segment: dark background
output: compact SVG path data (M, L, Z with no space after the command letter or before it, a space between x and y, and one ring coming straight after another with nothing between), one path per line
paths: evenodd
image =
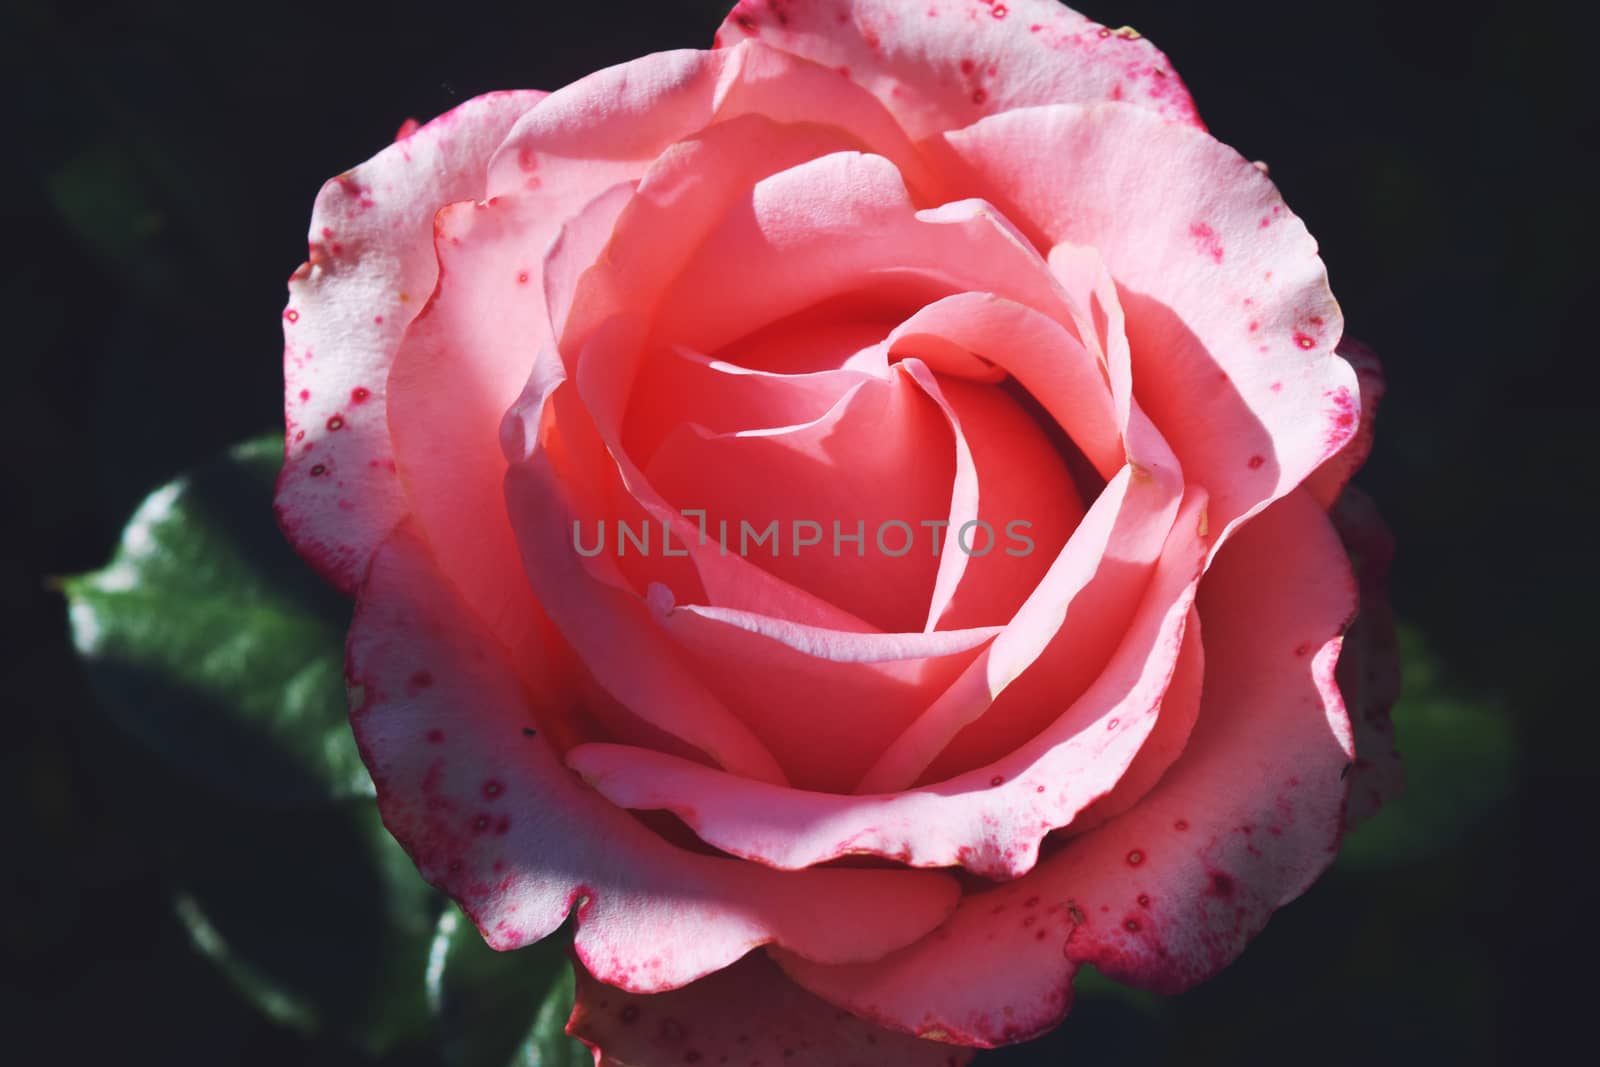
M1376 496L1400 539L1392 590L1414 668L1398 717L1413 786L1403 808L1270 926L1232 969L1183 998L1088 998L1056 1037L993 1063L1536 1063L1593 985L1583 946L1592 825L1578 819L1593 776L1596 704L1579 683L1592 647L1594 441L1585 371L1595 352L1594 303L1582 300L1595 240L1596 114L1576 4L1174 3L1086 0L1079 6L1108 25L1133 24L1170 54L1216 136L1262 161L1319 241L1350 330L1382 356L1391 382L1373 459L1358 481ZM5 255L0 436L3 558L5 739L0 798L7 815L0 924L11 1041L46 1035L56 1062L90 1062L110 1053L165 1063L355 1062L264 1020L192 948L173 914L162 852L103 767L142 759L102 720L69 648L63 603L43 579L102 566L127 515L147 490L237 440L279 425L281 321L286 276L303 260L311 200L323 180L376 152L406 117L428 118L483 90L557 87L594 69L661 48L707 46L723 9L714 0L502 5L290 2L234 7L158 0L116 5L18 0L0 21L8 162L0 166Z

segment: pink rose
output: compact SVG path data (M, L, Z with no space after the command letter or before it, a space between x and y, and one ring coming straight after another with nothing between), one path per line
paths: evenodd
M767 0L734 8L711 50L648 55L555 91L490 93L416 129L323 189L285 315L288 449L277 500L284 529L315 567L358 598L347 658L353 722L389 828L498 949L541 940L576 911L580 985L573 1029L617 1063L651 1064L800 1050L786 1064L944 1064L1049 1029L1066 1013L1079 964L1142 988L1176 992L1214 973L1329 864L1349 815L1370 811L1398 781L1385 718L1396 670L1381 581L1389 543L1369 504L1344 486L1366 455L1381 378L1371 354L1348 341L1313 240L1261 169L1209 136L1166 57L1131 30L1108 30L1048 0Z

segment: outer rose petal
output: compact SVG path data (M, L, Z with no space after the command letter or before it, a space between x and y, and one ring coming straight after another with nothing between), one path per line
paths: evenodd
M377 787L384 822L411 854L423 876L456 899L497 949L517 948L552 933L575 906L579 917L575 949L585 966L609 983L642 993L675 988L727 965L758 945L776 941L807 957L835 960L870 959L922 936L948 914L960 894L953 879L929 872L833 870L780 873L749 864L680 850L572 779L534 728L532 702L507 654L440 576L424 543L405 525L379 548L358 600L347 665L356 735Z
M1330 863L1342 829L1340 775L1350 755L1349 727L1332 673L1343 625L1355 606L1348 565L1325 515L1308 494L1294 492L1255 518L1217 557L1200 591L1207 652L1205 700L1188 746L1157 787L1129 812L1078 838L1017 882L965 897L958 912L929 938L876 962L838 967L812 965L780 951L773 956L801 985L855 1014L908 1032L982 1046L1025 1039L1057 1024L1071 1001L1070 983L1078 965L1086 962L1119 981L1161 992L1181 992L1232 962L1276 908L1298 896Z
M1350 479L1364 464L1372 448L1377 410L1386 388L1380 362L1375 354L1360 342L1345 336L1334 351L1354 367L1359 385L1360 419L1357 431L1344 448L1327 460L1307 478L1306 487L1325 507L1331 509Z
M1349 775L1349 801L1346 813L1347 826L1357 825L1399 794L1403 784L1403 767L1395 748L1390 709L1401 693L1400 663L1395 629L1386 589L1387 575L1394 548L1393 539L1370 499L1360 490L1349 485L1343 491L1329 514L1355 564L1361 598L1360 609L1346 636L1336 675L1349 711L1355 744L1355 759Z
M276 506L282 527L299 552L325 577L347 593L356 589L374 549L408 510L391 463L386 410L386 379L402 334L435 285L436 265L430 234L435 214L445 203L482 196L488 160L515 122L546 95L539 92L521 91L482 95L439 117L323 187L312 215L310 258L290 279L290 302L285 312L286 462L278 483Z
M1211 521L1224 541L1234 525L1300 484L1316 467L1341 450L1356 433L1359 400L1354 369L1332 353L1343 324L1314 241L1258 168L1203 132L1121 104L1035 108L993 116L945 137L951 171L970 166L965 190L991 199L1042 247L1063 243L1095 248L1117 282L1132 356L1134 395L1177 454L1187 479L1212 493Z
M603 984L578 967L576 1003L567 1031L595 1049L597 1067L654 1067L658 1064L765 1064L780 1067L960 1067L970 1061L973 1051L887 1031L837 1009L796 986L762 952L755 952L729 967L681 989L654 995L627 994Z
M985 115L1036 105L1123 100L1173 119L1199 124L1192 101L1164 55L1130 29L1111 31L1052 0L854 0L826 4L812 0L742 0L725 20L716 36L720 47L752 37L841 71L877 96L915 139L967 125Z

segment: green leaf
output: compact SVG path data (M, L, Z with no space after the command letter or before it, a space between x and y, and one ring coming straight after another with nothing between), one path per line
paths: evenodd
M282 538L271 511L274 480L281 462L281 440L274 436L245 443L212 464L162 487L146 498L126 527L112 563L103 570L63 581L76 646L89 668L90 681L107 712L125 729L177 767L243 802L265 807L293 807L374 793L347 723L341 659L350 606L315 577Z
M1401 755L1406 778L1403 794L1344 838L1338 864L1350 871L1414 862L1438 855L1463 842L1471 833L1502 806L1514 786L1517 755L1516 733L1504 707L1492 694L1458 692L1442 674L1438 662L1419 631L1402 625L1398 634L1404 674L1402 694L1393 711L1397 748Z
M1153 1019L1161 1018L1168 1008L1168 1000L1160 995L1128 986L1107 977L1091 965L1082 963L1076 970L1073 981L1075 1000L1080 1001L1115 1000L1134 1008Z
M271 505L282 445L276 436L245 443L219 460L152 493L135 512L107 569L64 581L74 638L102 707L131 740L101 770L105 788L122 800L173 882L175 913L195 946L242 995L279 1024L341 1047L340 1063L425 1044L432 1038L423 980L443 898L425 883L381 821L347 721L342 661L349 607L298 559L278 531Z
M540 1006L532 1028L520 1048L514 1061L514 1067L593 1067L594 1055L587 1046L566 1034L565 1027L572 1013L575 991L575 978L570 964L562 972Z
M428 1006L421 987L443 899L421 880L410 861L381 824L374 803L357 798L315 811L263 811L218 803L198 804L191 788L186 813L167 803L161 832L170 835L172 877L179 886L174 906L195 947L218 965L227 981L272 1019L306 1035L334 1038L369 1054L378 1054L428 1038Z
M469 919L452 907L441 916L430 956L427 977L427 997L434 1014L443 1061L449 1067L588 1067L594 1059L585 1046L564 1033L573 1005L574 979L567 953L570 935L557 933L534 945L502 954L489 948Z
M227 980L251 1003L274 1022L305 1035L314 1034L322 1024L317 1007L269 975L263 973L232 946L227 938L208 919L202 906L191 893L180 891L175 896L174 911L196 949L219 966Z

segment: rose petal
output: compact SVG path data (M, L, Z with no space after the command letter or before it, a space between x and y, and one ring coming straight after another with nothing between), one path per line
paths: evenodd
M833 369L781 372L747 366L738 361L711 357L678 345L650 352L640 363L622 430L624 447L637 464L647 467L664 438L684 424L694 424L714 433L798 425L820 419L852 389L870 377L887 378L887 361L878 351L885 329L870 323L850 322L817 325L795 331L782 339L796 355L816 359ZM878 353L872 372L845 365L865 353ZM789 362L780 353L774 362Z
M888 743L961 672L998 628L928 633L866 634L808 627L750 613L690 605L678 608L665 601L657 608L659 622L688 653L708 685L778 757L791 784L797 788L846 794Z
M964 679L897 741L862 782L860 791L890 791L908 787L913 781L936 782L999 758L1036 734L1098 674L1130 621L1165 542L1182 495L1182 477L1175 456L1127 391L1130 374L1115 312L1115 297L1100 296L1111 304L1064 302L1079 334L1054 353L1024 344L996 357L996 365L1014 372L1024 386L1041 388L1045 401L1058 404L1063 392L1075 387L1103 399L1077 411L1099 417L1108 399L1128 466L1108 484L1031 595L971 675L984 675L984 689ZM1080 338L1087 338L1106 362L1098 374L1084 365L1090 354ZM1187 533L1206 539L1206 503L1198 503L1200 518ZM1101 329L1093 329L1096 313L1106 321ZM983 310L1004 313L1008 307L998 304Z
M1295 492L1253 519L1216 559L1200 593L1207 654L1204 703L1188 747L1153 792L1122 817L1079 837L1015 883L965 897L957 914L927 939L881 960L847 967L816 966L777 952L773 955L798 983L854 1014L908 1032L982 1046L1025 1039L1056 1024L1070 1005L1072 974L1085 962L1118 981L1164 993L1186 990L1232 961L1275 909L1300 894L1329 864L1341 831L1341 773L1350 755L1350 734L1333 673L1340 632L1355 603L1347 563L1327 519L1310 495Z
M1112 31L1051 0L931 0L910 4L897 0L844 0L839 4L795 3L790 0L742 0L718 29L720 47L755 38L841 71L876 95L915 139L968 125L982 116L1033 105L1123 100L1169 118L1199 124L1190 97L1163 54L1131 29Z
M983 685L958 683L945 699L932 706L887 749L858 787L860 792L894 792L921 782L936 782L1000 760L1050 726L1097 677L1105 681L1108 662L1142 612L1149 615L1168 608L1148 601L1149 586L1173 540L1180 549L1194 541L1204 503L1191 498L1188 522L1178 518L1182 487L1170 469L1142 472L1130 466L1108 484L1039 584L968 674ZM1137 676L1138 666L1123 664L1124 679ZM1096 771L1110 771L1111 765L1103 761Z
M1345 336L1339 343L1335 353L1349 362L1355 371L1359 385L1359 425L1354 435L1340 451L1328 459L1307 478L1306 486L1325 507L1331 509L1350 479L1364 464L1372 448L1378 407L1386 388L1381 366L1376 354L1360 342Z
M926 630L994 625L1009 621L1037 585L1085 512L1073 479L1057 449L1009 395L988 384L975 384L958 377L941 382L921 359L910 357L895 363L919 383L943 411L956 441L956 472L932 601L927 612Z
M358 585L373 550L406 511L405 497L391 465L386 414L386 380L402 334L435 285L436 263L429 235L436 211L447 203L482 196L486 161L514 123L546 95L538 91L491 93L468 101L325 185L316 200L310 232L311 259L290 278L288 307L285 311L286 461L278 485L276 505L280 523L299 552L328 580L348 593Z
M819 613L803 591L789 589L740 558L705 551L688 522L660 498L624 447L625 420L641 363L649 352L660 358L662 346L651 341L646 328L660 289L730 202L770 169L837 148L840 131L832 128L783 126L753 114L723 122L671 147L654 161L619 219L610 245L576 284L568 310L552 309L564 323L561 338L563 361L584 397L576 417L588 424L615 471L603 477L614 504L631 507L672 529L676 544L687 547L693 561L679 566L676 577L662 572L673 564L660 553L653 559L620 566L640 595L652 580L666 583L681 600L695 600L700 587L750 589L760 601L788 603L801 616L815 619Z
M1184 631L1206 544L1196 527L1205 500L1200 493L1186 503L1132 625L1100 678L1043 732L998 762L937 784L891 795L837 796L753 782L668 755L622 745L580 745L567 753L567 762L604 795L625 808L672 810L705 841L729 853L784 869L806 867L848 854L882 855L916 867L959 865L990 878L1016 878L1034 865L1040 840L1114 785L1159 716L1162 703L1192 698L1174 687L1197 683L1194 672L1178 670Z
M654 162L619 220L611 246L576 285L569 313L552 307L552 314L563 323L562 343L585 400L583 418L592 418L621 475L619 503L632 496L636 510L672 525L678 544L689 543L693 565L706 589L739 590L748 595L744 603L713 599L729 606L784 604L807 621L819 621L831 612L800 590L789 588L741 560L699 550L689 539L685 522L659 499L621 447L621 420L643 352L644 334L640 327L654 300L650 293L676 270L675 258L688 254L698 242L697 232L724 213L728 200L771 169L836 148L840 129L815 125L784 127L754 115L725 121L673 147ZM668 581L659 568L672 565L658 556L647 569L625 563L620 568L640 594L650 581ZM677 579L669 583L682 599L690 599L697 579L680 567ZM706 166L708 154L720 166Z
M506 463L499 446L498 422L526 384L535 352L551 338L540 285L540 253L558 231L561 215L539 193L519 193L485 202L464 201L441 209L434 225L440 282L400 343L387 383L389 426L396 467L406 487L410 509L443 571L501 640L513 647L548 635L548 625L522 579L520 558L505 507L503 485Z
M578 967L576 1001L567 1030L595 1050L597 1067L673 1063L704 1064L781 1064L785 1067L960 1067L970 1061L972 1051L886 1031L840 1011L794 985L762 952L755 952L731 966L681 989L653 995L628 994L603 984Z
M573 412L576 422L569 432L591 438L595 462L584 478L618 512L630 509L672 529L670 551L675 558L687 552L687 559L666 558L666 548L645 559L638 554L617 560L608 555L584 561L595 576L643 597L651 584L664 584L678 602L700 602L853 632L872 631L878 628L767 571L735 552L723 552L715 527L708 528L702 544L700 525L668 504L621 445L622 428L618 424L632 394L625 381L644 350L644 336L639 316L623 314L611 317L594 332L578 358L581 388L587 388L585 410ZM513 423L526 420L519 408L513 410ZM867 378L849 371L852 384ZM875 363L887 375L887 362L880 359ZM608 568L615 580L604 578ZM530 431L518 436L533 439Z
M1072 292L1067 305L1077 335L1052 350L1022 343L995 357L996 365L1009 370L1044 403L1091 423L1098 435L1104 419L1111 418L1127 465L1129 498L1113 505L1118 493L1103 491L1097 505L1114 527L1104 540L1090 535L1096 524L1082 525L1052 566L1046 581L994 648L1004 662L987 664L991 693L998 697L984 709L948 704L934 710L898 741L875 770L874 786L881 789L905 787L920 769L922 782L937 781L999 757L1039 731L1098 674L1130 620L1164 540L1181 489L1177 460L1132 395L1132 372L1119 301L1105 269L1091 249L1052 249L1051 270ZM1196 532L1203 541L1208 536L1207 505L1202 504ZM1003 303L984 310L1006 318ZM940 740L945 744L937 759L933 755ZM1015 325L1033 325L1025 315Z
M646 351L642 334L612 328L603 351L587 351L605 322L620 315L642 316L659 304L666 319L655 324L656 343L684 342L706 351L730 341L762 321L827 299L852 283L883 276L907 262L905 244L915 249L936 277L952 263L961 274L944 285L986 284L1070 315L1067 299L1040 257L978 201L916 213L894 164L879 157L840 153L802 163L765 180L761 175L794 159L808 160L824 143L812 132L781 129L755 116L723 123L667 151L641 182L638 195L621 218L607 256L579 285L561 344L569 362L576 363L580 388L630 492L651 510L666 510L621 447L618 426ZM849 235L848 247L865 247L858 224L864 216L878 220L894 235L860 264L868 273L852 281L837 261L838 242L828 235ZM717 264L725 276L730 262L738 261L737 276L700 278L684 261L698 247L697 263ZM775 214L727 215L750 185L757 183L751 202L770 205ZM807 257L788 245L776 256L774 237L782 231L807 244ZM818 197L808 178L849 190L848 195ZM708 592L716 584L702 555L694 560ZM679 276L678 284L661 299L650 295L663 279ZM783 290L777 306L756 290ZM740 224L707 235L725 217ZM705 294L718 294L714 306L707 306ZM714 596L713 603L737 606Z
M685 311L673 305L671 287L678 286L677 298L704 308L726 303L723 294L683 285L685 266L729 212L749 197L752 186L772 174L851 147L852 142L838 130L823 126L783 126L761 116L744 116L724 122L675 143L652 163L640 182L636 196L623 213L605 256L585 274L574 294L560 339L562 351L570 361L605 320L621 313L669 318ZM715 351L690 332L658 325L650 332L659 342L684 344L699 351Z
M1058 243L1049 250L1048 261L1052 272L1065 290L1073 297L1073 307L1078 310L1077 332L1087 349L1097 352L1103 363L1105 379L1110 390L1117 426L1125 428L1130 425L1134 405L1132 358L1126 335L1126 321L1114 280L1099 253L1094 248Z
M1202 630L1198 613L1192 609L1184 631L1185 645L1166 697L1162 701L1158 718L1135 756L1110 790L1079 812L1062 832L1075 835L1094 829L1136 805L1161 779L1186 748L1199 714L1204 675L1204 660Z
M605 981L640 993L675 988L728 965L757 945L775 942L816 960L862 960L908 943L942 921L959 895L953 879L929 872L836 870L778 873L742 862L681 851L571 778L536 729L535 702L500 645L445 582L417 533L403 526L380 548L359 597L348 650L353 725L376 786L385 824L408 850L423 876L459 901L495 948L515 948L547 936L577 908L576 952L587 968Z
M548 110L529 115L512 130L489 167L489 191L493 196L534 185L586 198L598 190L637 177L672 145L718 123L754 115L776 124L826 126L837 136L896 160L914 184L932 185L933 177L889 112L872 96L833 70L756 41L741 47L713 52L684 50L655 53L590 74L550 95Z
M622 183L575 210L544 189L517 191L487 201L458 203L441 210L434 227L440 282L401 343L388 379L389 422L396 467L407 489L409 506L445 572L502 640L517 649L525 639L560 640L525 586L520 557L505 508L503 483L507 464L499 444L499 421L527 382L535 352L553 340L547 293L558 301L573 282L574 260L586 265L603 249L619 212L631 196L632 183Z
M676 509L704 509L711 538L719 544L724 523L739 555L782 579L887 631L923 630L939 561L930 550L929 532L917 526L924 519L948 515L957 459L951 426L938 405L909 374L897 369L886 379L864 378L819 419L794 427L715 434L687 424L668 436L653 456L645 477ZM889 521L907 523L914 536L913 550L898 556L884 555L873 541ZM743 522L757 533L778 526L767 547L750 548L741 538ZM803 550L796 535L806 521L815 524L815 547ZM898 535L891 529L886 543L898 550Z
M550 339L559 338L564 331L573 296L584 275L602 253L613 234L621 215L633 198L637 189L638 181L629 180L610 187L565 221L543 258L543 290L548 316Z
M1211 520L1224 540L1233 526L1299 484L1316 467L1344 447L1356 431L1356 376L1348 363L1332 354L1343 325L1314 242L1259 169L1203 132L1124 105L1040 107L993 116L945 137L951 167L969 166L971 191L992 200L1043 248L1062 242L1095 248L1117 281L1131 349L1135 395L1182 462L1186 476L1212 493Z
M1403 788L1403 767L1397 752L1390 711L1401 692L1401 672L1396 633L1387 593L1387 577L1395 542L1370 498L1355 486L1346 486L1329 514L1354 562L1360 591L1360 609L1346 634L1337 669L1337 679L1350 716L1355 746L1355 758L1348 777L1349 800L1346 812L1347 826L1359 824L1397 796Z
M508 507L531 591L602 689L642 720L701 751L725 768L769 783L785 780L779 765L751 731L732 715L685 665L653 621L642 597L629 586L610 557L598 553L591 559L579 551L579 530L596 529L602 518L609 471L604 448L581 411L557 355L548 348L539 355L527 389L502 424L502 444L509 462L505 486Z
M906 314L930 300L964 290L991 292L1071 322L1070 301L1036 250L990 204L972 198L918 211L901 173L891 161L874 154L838 152L779 169L745 187L738 202L723 201L717 222L691 256L678 259L669 273L637 272L639 283L660 285L660 277L670 277L655 335L711 353L763 326L849 292L893 280L922 285L917 302L903 309ZM709 156L697 165L728 167L720 155Z
M974 366L987 366L1010 374L1041 404L1104 477L1109 478L1126 462L1120 426L1103 373L1081 342L1059 321L1043 312L990 294L968 292L945 297L918 310L889 334L890 349L896 353L915 354L943 375L972 376ZM975 355L985 361L980 365L969 358Z

